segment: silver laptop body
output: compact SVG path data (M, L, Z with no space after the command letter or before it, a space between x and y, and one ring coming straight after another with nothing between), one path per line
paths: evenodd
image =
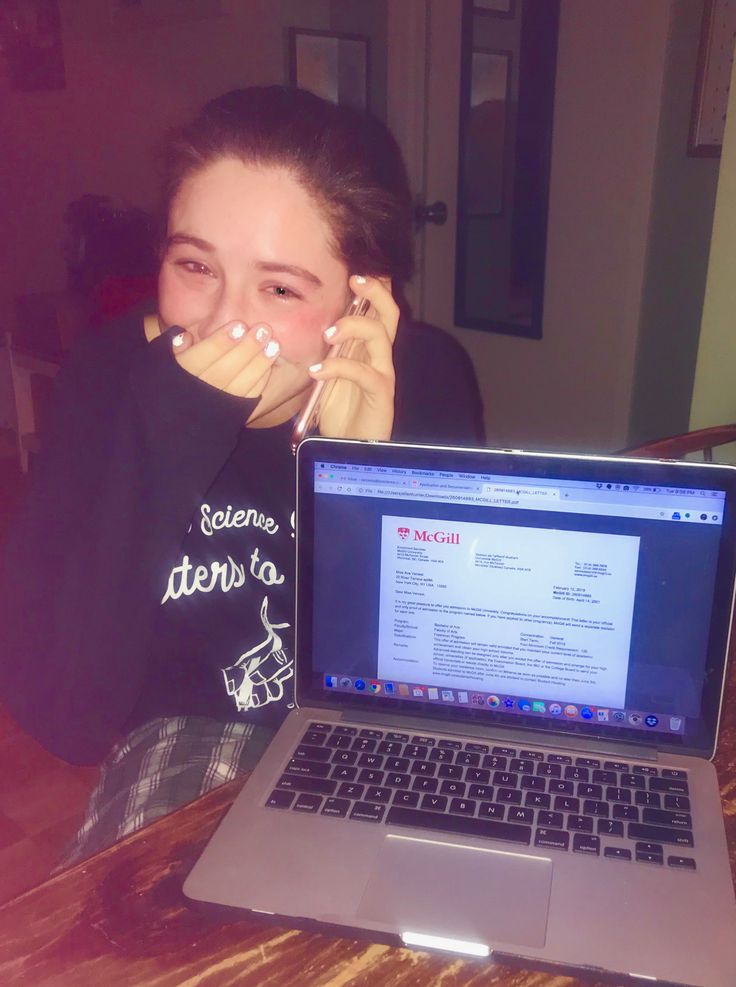
M284 924L512 964L613 977L614 981L726 987L734 984L736 909L716 774L712 765L723 691L736 566L736 467L308 439L297 456L296 704L185 882L184 892L193 901L255 913Z

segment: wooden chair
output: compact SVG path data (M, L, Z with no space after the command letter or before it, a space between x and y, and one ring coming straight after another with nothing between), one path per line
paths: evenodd
M704 461L713 462L713 448L723 445L736 442L736 424L728 424L701 429L656 440L623 450L618 454L625 456L670 459L681 459L689 454L702 453Z
M14 346L11 334L7 332L0 341L0 435L9 438L21 469L24 473L28 471L30 455L37 451L37 403L34 399L35 381L39 379L52 380L59 368L58 364L50 360L18 349Z

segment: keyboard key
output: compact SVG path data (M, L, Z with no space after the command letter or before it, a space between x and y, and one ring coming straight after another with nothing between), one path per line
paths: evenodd
M344 750L335 750L333 754L332 753L331 763L338 764L352 765L356 763L358 756L356 752Z
M589 782L589 771L587 768L575 766L567 766L564 771L564 779L585 782Z
M525 806L533 808L549 809L551 804L551 798L547 793L530 791L525 794L524 802Z
M590 798L600 800L603 798L603 793L602 786L595 784L579 782L577 788L577 796L581 798Z
M310 777L318 777L323 778L329 776L331 769L330 763L305 761L293 757L285 769L292 774L298 774Z
M437 765L429 761L419 760L414 760L410 768L410 773L413 775L420 775L428 777L434 777L437 770Z
M531 827L523 825L510 823L488 818L472 817L460 814L444 814L411 809L396 805L392 805L388 812L386 820L388 824L417 827L435 831L492 839L523 845L529 845L531 837Z
M491 818L501 820L503 820L506 812L506 806L495 803L482 802L480 806L478 816L484 818Z
M412 783L412 790L424 793L436 793L439 784L437 779L420 776L415 776Z
M494 794L494 789L491 785L471 784L468 790L468 794L471 798L491 800Z
M544 755L542 752L529 750L521 750L519 753L520 758L524 758L531 759L535 761L540 761L544 760Z
M610 785L616 785L618 778L617 772L605 770L594 770L592 774L592 781L595 783Z
M483 768L494 770L506 770L508 763L508 761L506 757L498 755L487 755L483 757L482 764Z
M621 775L620 782L620 786L634 788L644 789L646 786L646 781L643 775L636 775L629 773L625 773ZM652 781L656 781L658 779L652 779Z
M688 830L677 830L649 824L631 822L628 826L628 838L689 847L694 845L692 832Z
M369 802L380 803L387 803L390 799L392 792L391 788L380 786L371 786L366 789L365 796L365 800Z
M329 735L325 742L326 746L336 749L349 749L351 745L351 737L346 735ZM313 743L313 740L307 740L308 735L305 735L304 741L306 742Z
M450 812L468 815L474 815L475 813L477 803L473 800L461 798L452 798L450 805Z
M388 757L384 764L384 769L389 771L398 772L407 772L410 764L409 758L399 757Z
M566 795L573 796L575 790L573 782L556 779L552 779L548 782L548 786L547 790L552 794Z
M520 804L522 799L522 795L521 791L517 789L499 788L496 794L496 800L501 803Z
M363 797L364 790L364 786L359 784L347 783L347 782L340 785L337 794L339 796L354 799L359 799Z
M374 752L377 746L377 741L374 739L363 737L356 737L351 744L351 749L360 753L365 752L371 753Z
M278 789L273 791L266 802L267 807L281 808L285 809L289 808L296 795L295 791L283 790Z
M527 790L539 792L544 792L546 788L546 778L529 775L523 775L520 780L519 785L520 788Z
M349 800L331 797L325 800L322 810L323 815L338 817L346 817L350 804Z
M333 795L336 787L336 782L328 779L311 777L299 775L294 775L286 773L282 775L277 784L279 788L291 789L300 792L305 792L314 794Z
M350 818L366 821L375 822L380 822L385 812L385 806L366 802L360 801L355 803L350 814Z
M414 745L418 745L435 746L436 740L434 737L422 735L416 735L411 738L411 743Z
M650 776L658 776L658 769L652 766L635 765L632 769L632 773L645 775Z
M403 756L412 759L425 759L428 752L428 747L424 745L408 744L403 751Z
M333 733L336 734L349 736L353 736L357 735L357 728L348 726L340 725L334 727Z
M329 748L321 747L305 744L301 744L294 753L293 757L300 760L323 761L329 761L331 756Z
M455 761L456 764L463 766L477 767L480 763L480 754L471 752L464 751L457 754Z
M553 764L545 762L540 762L537 764L536 773L537 776L548 777L557 779L561 777L562 771L561 766L557 764Z
M509 770L511 771L528 774L533 772L534 768L534 761L529 759L519 758L515 758L510 761Z
M606 847L604 850L604 857L612 859L629 860L633 859L630 849L619 847Z
M403 746L401 743L392 741L382 741L377 748L377 753L386 756L396 756L400 755Z
M332 725L327 723L321 722L311 722L309 725L309 729L324 733L329 733L332 729ZM340 728L336 727L333 729L337 730Z
M556 829L561 829L564 821L564 817L562 813L551 811L539 811L537 817L537 824L542 827Z
M389 773L384 780L384 784L393 788L408 788L411 782L411 776L403 773Z
M323 731L308 730L304 735L301 741L302 744L311 745L323 745L325 741L326 737Z
M688 813L682 813L652 808L644 808L642 811L642 823L650 823L667 827L682 829L692 829L692 816Z
M358 778L358 781L365 784L382 785L384 778L384 772L379 770L365 768L360 771Z
M438 742L438 747L454 751L462 749L462 743L459 741L447 739L440 739Z
M459 797L466 795L466 783L450 780L446 780L441 783L440 792L443 794Z
M577 757L575 760L575 764L579 766L594 769L600 769L600 760L586 757Z
M396 804L411 807L415 807L419 801L419 793L408 791L396 791L393 798L393 803Z
M612 811L612 815L614 819L622 819L632 821L638 821L639 817L639 811L636 806L620 804L614 804Z
M533 823L534 818L534 813L533 809L524 807L510 806L508 810L507 818L508 822Z
M574 814L570 814L567 818L567 829L592 833L594 828L594 822L593 817Z
M360 737L369 738L379 740L383 739L383 731L372 729L364 728L360 730Z
M463 775L463 769L456 765L446 764L440 764L437 775L441 778L446 778L458 780L462 779Z
M333 765L330 777L340 781L353 781L357 774L357 767L347 766Z
M580 813L580 803L579 799L565 796L556 796L554 802L554 809L558 811L577 813Z
M385 734L385 738L387 741L405 743L409 742L409 736L408 734L393 732L389 732Z
M661 853L657 854L649 851L641 850L637 848L635 852L637 862L646 862L661 865L663 864L663 857Z
M493 785L500 785L506 787L516 787L518 780L518 775L510 773L510 772L496 771L493 776Z
M690 799L684 796L672 795L664 795L664 807L667 809L672 809L678 811L690 812Z
M310 813L316 813L322 803L322 797L312 794L304 793L300 793L297 798L293 806L293 810Z
M433 762L441 762L452 763L454 759L454 751L444 748L437 747L432 749L429 753L429 759Z
M600 840L598 836L587 834L589 833L575 833L573 839L573 851L596 856L600 854Z
M466 769L465 776L465 781L474 783L485 784L490 781L490 771L482 768L476 768L472 767Z
M572 764L572 757L567 755L555 754L548 754L547 761L551 763L555 763L563 765L568 765Z
M696 863L694 859L689 857L675 856L667 856L667 862L669 866L694 870L696 869Z
M515 749L506 747L498 746L494 746L492 750L492 754L497 755L508 757L516 757L517 753Z
M629 765L623 762L613 761L605 761L603 766L605 770L614 771L625 772L629 772L630 768Z
M437 811L445 811L447 807L448 801L447 796L427 794L422 797L421 805L422 809L425 809Z
M661 798L660 793L636 790L635 793L635 803L640 806L646 806L655 808L659 808L661 803Z
M537 847L565 850L569 850L569 833L561 830L551 829L545 827L537 828L534 845Z
M683 770L677 769L662 769L662 778L668 778L679 779L683 780L687 779L687 772ZM687 857L682 859L688 859Z
M482 754L488 754L490 749L488 745L474 742L467 742L465 745L465 750L471 752Z
M624 825L622 821L599 818L597 821L597 830L598 834L607 836L624 837Z
M651 778L649 781L649 790L654 791L674 794L689 795L688 781L666 778Z
M606 799L610 802L618 802L630 804L631 802L631 789L625 788L607 787L606 792ZM637 795L642 793L636 792Z

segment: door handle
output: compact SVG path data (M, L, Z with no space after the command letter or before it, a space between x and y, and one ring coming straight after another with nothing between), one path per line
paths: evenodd
M426 205L420 202L415 207L414 217L417 229L427 223L432 223L436 225L444 225L448 216L448 208L444 201L439 200L429 205Z

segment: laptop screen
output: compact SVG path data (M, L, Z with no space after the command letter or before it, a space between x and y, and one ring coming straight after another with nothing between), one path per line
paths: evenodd
M300 468L300 511L308 505L309 517L299 520L299 597L307 580L312 590L299 604L298 658L310 657L309 691L323 701L354 705L373 701L430 717L474 719L504 725L597 735L654 745L700 747L715 729L719 695L705 686L723 671L734 562L724 550L727 481L732 482L730 469L487 452L483 453L314 441Z

